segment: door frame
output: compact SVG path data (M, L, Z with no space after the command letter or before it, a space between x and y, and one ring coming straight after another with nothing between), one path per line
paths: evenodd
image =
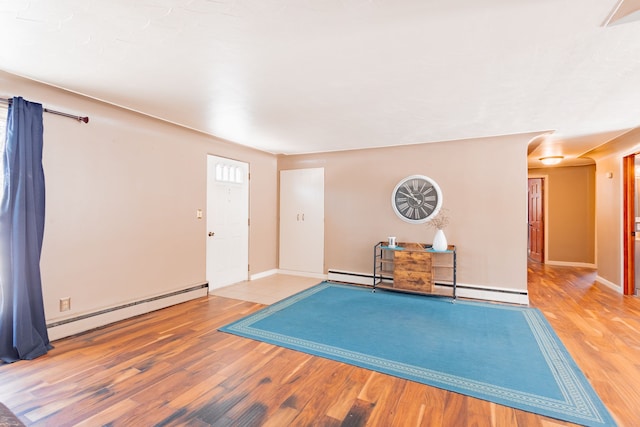
M635 153L623 157L623 230L623 295L633 295L635 292L635 221L636 216L635 209L635 160L636 154Z

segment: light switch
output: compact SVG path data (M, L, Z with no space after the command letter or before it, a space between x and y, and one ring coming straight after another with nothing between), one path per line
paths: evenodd
M202 219L203 217L203 213L202 209L197 209L196 214L197 219Z

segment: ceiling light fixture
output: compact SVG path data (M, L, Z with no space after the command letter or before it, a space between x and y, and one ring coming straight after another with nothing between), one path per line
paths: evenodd
M544 165L555 165L561 162L564 158L564 156L546 156L548 157L543 157L539 159Z

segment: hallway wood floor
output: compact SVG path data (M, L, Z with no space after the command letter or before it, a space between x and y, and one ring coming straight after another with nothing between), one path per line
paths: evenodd
M0 366L0 401L13 410L26 425L43 426L265 426L566 426L570 424L336 362L218 332L217 328L258 309L264 305L218 296L208 296L79 335L54 342L55 349L39 359ZM546 266L532 263L529 267L529 288L531 304L542 311L621 426L637 426L640 419L640 298L622 296L602 285L594 283L595 273L588 269Z

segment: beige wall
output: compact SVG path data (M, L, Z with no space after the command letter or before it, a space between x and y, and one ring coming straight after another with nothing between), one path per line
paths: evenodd
M184 288L205 282L205 219L197 221L195 211L206 207L206 154L212 154L248 162L251 170L250 199L250 262L252 275L277 268L277 168L326 167L325 267L345 271L371 273L373 243L394 234L399 240L431 242L434 232L425 226L410 225L398 219L391 209L390 194L397 181L410 174L425 174L439 182L444 194L444 207L451 211L451 223L446 231L449 242L459 246L458 282L464 285L526 291L526 147L533 134L304 156L276 157L0 72L0 97L21 96L54 109L87 115L92 119L88 125L45 113L45 143L44 164L47 183L47 214L42 262L43 289L48 322ZM72 297L72 311L59 314L58 299Z
M622 158L627 155L640 153L640 128L635 128L601 146L586 155L596 160L596 260L598 271L598 280L622 292L623 282L623 232L622 228L623 204ZM640 262L637 258L635 262Z
M449 242L458 247L458 282L462 284L520 290L526 290L527 176L526 159L528 142L534 134L489 138L376 149L281 157L279 161L279 169L325 167L325 269L372 274L373 244L394 234L399 241L431 242L434 232L425 225L410 225L396 217L391 206L391 193L396 183L407 175L422 174L431 177L439 184L443 192L443 207L450 210L451 222L445 232Z
M206 158L209 153L250 163L250 262L252 275L277 268L277 157L249 149L36 83L0 72L0 97L20 96L53 109L91 116L88 124L45 113L44 131L45 147L43 160L47 187L46 223L41 265L46 319L50 322L60 317L68 317L181 289L205 282L206 219L196 220L196 209L206 210ZM72 297L72 311L59 313L58 300L63 297Z
M550 263L595 266L595 165L571 167L554 167L529 170L529 177L545 177L546 203L546 261Z
M596 228L598 276L610 284L622 289L622 214L622 168L621 155L612 155L597 161L597 172L596 176L597 196L596 206L597 216ZM612 175L610 179L606 174L610 172Z

